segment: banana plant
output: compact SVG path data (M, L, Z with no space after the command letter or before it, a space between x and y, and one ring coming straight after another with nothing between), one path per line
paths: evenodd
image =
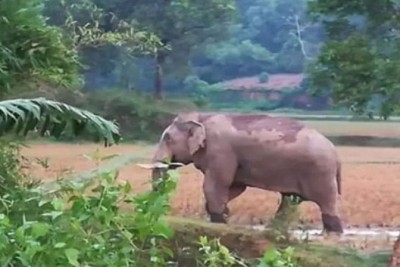
M26 136L30 132L35 132L40 134L40 136L52 136L57 138L70 126L75 137L87 132L97 141L104 140L105 146L110 146L119 142L121 138L118 125L114 122L105 119L89 111L77 108L64 103L50 100L41 97L30 99L15 99L0 101L0 136L11 134Z

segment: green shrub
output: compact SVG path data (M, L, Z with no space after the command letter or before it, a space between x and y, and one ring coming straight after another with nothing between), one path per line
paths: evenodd
M116 121L120 128L120 132L123 136L124 140L132 141L139 140L156 142L164 129L178 112L198 110L198 106L190 99L185 99L181 97L171 97L162 101L155 100L149 95L134 91L127 91L119 89L84 92L77 91L73 92L69 91L45 92L40 92L20 94L13 97L33 97L42 96L46 98L63 102L95 113L109 120ZM66 141L74 140L68 128L59 140Z
M221 244L219 239L215 238L210 240L205 236L200 236L198 243L199 247L199 255L196 261L198 267L224 267L241 266L245 267L248 266L245 261L239 258L232 254L232 253L228 248Z
M259 76L258 78L260 83L267 83L269 80L269 74L265 72L262 72Z
M116 183L116 173L106 173L85 183L78 183L70 180L60 181L61 189L55 193L49 194L39 188L40 183L32 184L28 176L23 174L21 170L19 148L18 144L2 142L0 149L0 166L4 167L2 175L2 188L8 189L0 192L0 266L159 266L166 266L174 261L174 253L167 244L174 236L174 232L163 217L170 211L169 199L176 186L176 175L172 172L167 172L163 178L157 181L157 192L151 191L135 195L129 183ZM200 237L196 262L198 266L250 266L242 259L235 256L216 239L210 240L206 237ZM133 213L121 212L120 207L124 203L133 207Z
M121 127L121 132L126 139L155 140L159 137L163 129L170 121L174 115L174 114L160 107L160 105L150 98L136 93L114 92L108 92L87 94L87 100L86 107L96 112L102 116L109 119L115 119Z
M23 180L13 181L11 171L5 185L9 190L0 194L0 266L166 266L167 260L172 256L172 252L162 242L173 237L173 232L162 218L169 210L169 196L175 187L174 176L167 175L164 179L160 180L157 193L151 192L136 195L132 193L130 184L115 183L116 175L110 173L102 175L99 180L82 184L76 184L72 182L63 182L62 190L55 195L45 195L36 187L28 186ZM127 203L134 206L133 216L120 212L119 207L121 203ZM11 160L18 161L17 152ZM91 194L86 193L91 188Z
M300 266L295 259L294 254L294 250L292 247L288 247L284 249L280 249L272 248L266 251L263 256L260 260L258 266L256 267L300 267Z
M115 120L118 124L120 128L120 132L123 136L125 140L133 140L156 141L165 127L167 126L175 115L181 109L188 109L187 102L171 101L167 100L163 102L158 102L154 100L149 96L136 92L131 92L119 90L105 90L107 91L86 92L88 93L62 91L50 93L43 93L39 96L44 96L49 99L60 101L64 103L88 110L97 114L109 120ZM59 140L66 141L70 141L74 140L70 130L68 128ZM22 97L30 97L33 95L23 95Z

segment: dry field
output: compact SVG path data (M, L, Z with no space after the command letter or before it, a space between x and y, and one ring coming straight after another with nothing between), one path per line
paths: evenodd
M356 121L358 122L350 121L325 121L309 120L305 120L304 123L309 126L314 127L320 131L324 134L334 136L368 136L384 138L398 138L400 135L400 128L398 122L372 121Z
M352 226L366 227L365 226L400 227L400 164L385 164L385 161L400 161L399 149L383 148L339 147L338 149L343 162L343 195L340 201L340 212L347 227ZM92 153L98 148L103 155L120 154L128 154L138 152L146 147L139 145L121 145L108 148L104 148L99 145L37 144L33 144L22 153L30 159L38 158L48 160L50 168L46 169L32 161L30 168L34 174L45 179L53 179L58 176L70 172L80 172L95 167L96 163L87 159L84 155ZM278 194L256 189L248 189L245 193L229 204L232 214L229 220L231 224L260 224L271 218L277 208L279 199ZM172 205L174 214L199 218L205 216L202 191L202 175L190 165L179 170L180 178L177 190L174 195ZM148 184L150 172L133 164L120 170L120 179L129 181L137 192L150 188ZM316 205L312 203L302 203L301 208L302 220L306 223L320 227L320 216ZM372 162L382 162L378 164L354 164L361 161Z

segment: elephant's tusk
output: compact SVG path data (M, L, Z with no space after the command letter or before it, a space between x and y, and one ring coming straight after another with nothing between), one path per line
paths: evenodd
M136 164L140 167L147 169L159 169L168 168L168 165L163 163L156 163L152 164Z
M169 166L180 166L180 167L184 166L184 164L177 162L171 162L171 163L167 165Z
M184 166L184 164L176 162L171 163L169 164L158 162L150 164L136 164L140 167L147 169L167 169L172 166Z

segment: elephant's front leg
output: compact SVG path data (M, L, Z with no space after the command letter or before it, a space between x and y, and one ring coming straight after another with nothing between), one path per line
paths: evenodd
M243 193L246 189L246 185L245 185L238 183L234 183L230 186L229 191L229 197L226 205L225 206L224 212L223 212L225 216L229 216L230 215L230 211L227 205L230 201L234 199ZM205 209L208 213L207 201L205 204Z
M226 223L226 220L224 216L224 212L226 211L227 204L229 200L231 180L219 172L215 173L210 171L206 173L204 180L203 189L205 197L206 203L206 210L210 217L210 221L214 223Z
M246 185L239 183L233 183L230 188L229 195L228 203L242 194L246 189ZM229 217L230 211L226 204L226 206L224 212L225 215Z

